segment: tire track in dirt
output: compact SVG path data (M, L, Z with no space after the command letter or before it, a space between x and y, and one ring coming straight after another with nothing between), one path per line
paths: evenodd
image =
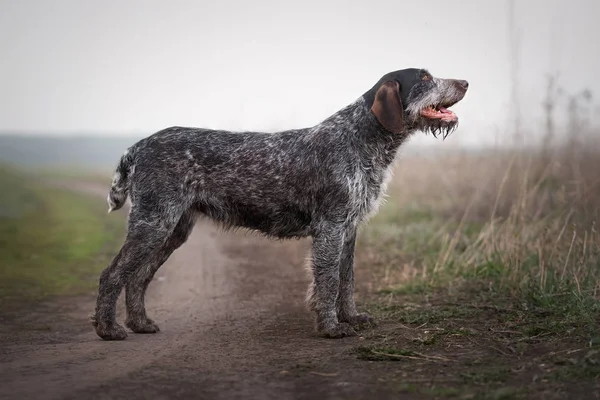
M50 320L58 318L65 324L77 325L78 330L58 329L49 341L48 335L26 331L0 337L0 399L153 398L258 398L262 399L305 398L362 398L383 397L394 392L374 379L381 374L381 366L358 361L350 353L351 348L360 343L360 338L330 340L318 338L313 331L313 317L304 307L303 300L309 280L303 266L309 248L307 241L273 242L258 235L241 232L222 232L209 221L200 219L186 244L177 250L157 274L148 291L147 300L148 314L161 326L161 332L154 335L130 334L126 341L106 342L97 337L87 319L94 306L94 298L80 300L76 308L59 316L48 314L35 317ZM56 185L97 196L106 196L106 188L96 184L83 182L63 182ZM124 319L123 299L121 295L118 317L120 324Z

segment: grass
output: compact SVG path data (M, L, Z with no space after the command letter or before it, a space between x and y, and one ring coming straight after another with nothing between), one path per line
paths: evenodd
M27 176L3 167L0 171L0 187L4 188L0 201L0 306L44 299L53 296L82 294L94 290L97 285L98 274L107 264L123 238L124 226L122 221L106 218L105 202L71 192L46 186Z
M409 378L415 363L423 364L420 375L450 375L454 388L463 394L497 390L500 398L517 398L527 389L528 396L556 396L565 391L596 387L599 375L597 353L588 354L600 344L600 239L596 224L600 215L600 180L596 171L600 170L600 141L591 137L585 145L572 145L554 149L551 153L533 150L494 153L483 156L455 156L401 160L390 188L388 201L363 230L359 238L357 257L358 270L371 285L370 295L363 299L364 305L386 325L365 337L365 344L357 350L359 358L374 361L404 360ZM424 355L418 359L396 357L397 352ZM451 360L442 366L440 358ZM573 382L579 382L576 387L568 389Z
M572 305L568 312L584 308L595 312L600 296L600 239L595 225L599 215L600 180L596 175L600 162L594 149L585 148L575 155L559 153L546 165L539 165L539 154L499 155L483 164L475 157L459 160L443 160L427 161L405 160L406 165L399 165L400 173L391 189L390 200L362 233L359 243L364 252L378 255L368 260L384 267L387 278L381 289L390 293L422 291L428 287L471 281L484 282L497 291L510 293L539 306ZM444 176L450 168L445 163L454 164L452 177ZM410 170L410 180L402 171L403 167ZM425 171L424 176L415 177L414 171ZM414 162L427 165L408 165Z

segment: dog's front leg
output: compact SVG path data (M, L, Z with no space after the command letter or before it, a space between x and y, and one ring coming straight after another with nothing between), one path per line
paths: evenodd
M371 316L365 313L358 313L356 307L354 297L354 256L357 231L356 226L349 229L346 233L340 261L340 279L339 294L337 304L338 320L341 322L347 322L356 328L367 326L375 326L375 321Z
M339 274L341 255L344 244L345 228L341 223L325 223L313 238L312 251L312 263L313 281L309 289L307 300L310 309L316 312L316 327L319 334L324 337L337 338L356 335L355 331L350 324L338 321L336 306L339 292L340 278Z

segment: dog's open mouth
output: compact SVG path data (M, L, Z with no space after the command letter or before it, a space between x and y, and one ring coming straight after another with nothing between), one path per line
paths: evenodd
M452 111L445 107L441 105L436 106L432 105L425 108L420 111L420 115L425 118L434 119L439 119L443 121L449 122L453 122L458 120L457 115Z

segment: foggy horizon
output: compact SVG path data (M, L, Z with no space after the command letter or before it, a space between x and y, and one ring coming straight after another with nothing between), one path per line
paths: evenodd
M388 71L411 67L426 67L435 76L468 79L471 88L463 101L452 108L460 117L460 126L452 141L473 145L493 142L495 134L510 127L510 53L507 2L458 1L449 6L447 2L431 1L426 5L416 2L323 2L283 3L263 1L253 4L238 2L176 2L141 1L93 3L61 0L50 3L1 0L0 5L0 45L4 56L0 66L0 133L18 134L135 136L151 134L166 127L176 125L247 131L276 131L314 125L357 99ZM543 108L547 73L560 73L560 85L571 95L588 88L595 97L600 91L594 75L600 68L594 37L600 32L595 21L600 5L592 0L542 2L516 2L516 22L521 32L518 85L524 130L543 129ZM565 115L558 109L558 121Z

